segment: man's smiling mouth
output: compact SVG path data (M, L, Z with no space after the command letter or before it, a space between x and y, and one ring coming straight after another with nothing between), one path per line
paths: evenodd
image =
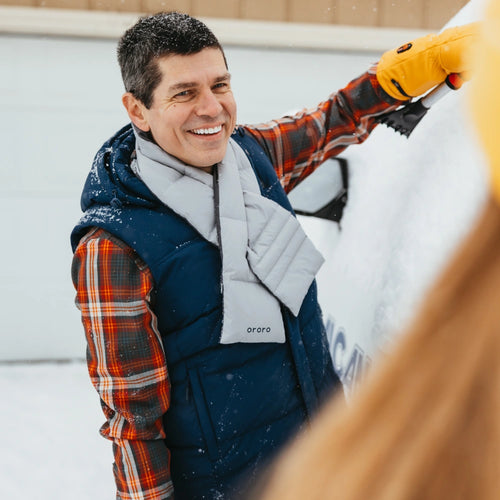
M218 125L218 126L211 128L205 128L193 129L189 132L191 132L197 135L211 135L219 133L222 129L222 125Z

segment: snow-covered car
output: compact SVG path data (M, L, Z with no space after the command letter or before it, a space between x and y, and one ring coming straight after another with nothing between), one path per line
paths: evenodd
M447 95L434 105L408 138L380 124L364 144L346 149L340 160L329 160L312 175L291 192L290 198L307 232L327 260L317 276L319 296L336 371L348 393L379 354L386 351L417 309L421 299L458 244L470 228L481 207L486 190L485 161L470 123L467 107L467 85ZM479 18L482 1L468 3L445 27L459 25Z

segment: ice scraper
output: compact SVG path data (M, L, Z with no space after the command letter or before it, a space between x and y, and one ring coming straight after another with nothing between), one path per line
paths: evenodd
M378 117L377 121L386 125L394 129L408 138L416 126L425 115L432 105L440 99L450 91L459 89L462 85L463 81L458 73L452 73L447 76L445 81L438 85L432 90L424 96L415 101L406 103L397 109L381 115Z

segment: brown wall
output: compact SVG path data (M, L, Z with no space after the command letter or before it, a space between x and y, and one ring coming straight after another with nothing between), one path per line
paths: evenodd
M469 0L287 0L0 0L0 5L99 10L106 10L126 12L155 12L165 10L179 10L196 16L281 21L323 23L351 25L431 29L439 28Z

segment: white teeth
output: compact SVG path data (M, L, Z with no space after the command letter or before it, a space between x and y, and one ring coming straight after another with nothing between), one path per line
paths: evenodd
M222 127L222 125L220 125L218 126L213 128L197 129L193 129L192 132L199 135L208 135L217 133L221 131Z

